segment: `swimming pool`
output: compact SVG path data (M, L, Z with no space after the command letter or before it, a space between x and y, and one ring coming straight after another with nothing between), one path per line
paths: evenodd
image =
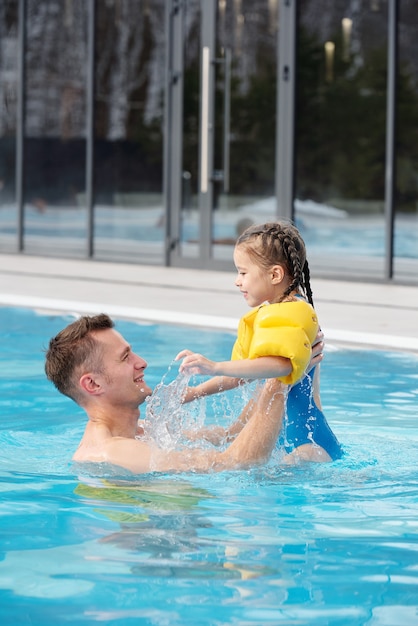
M35 313L25 309L0 308L0 402L2 419L0 425L0 620L3 625L30 624L44 626L60 624L165 625L277 624L320 625L398 625L418 623L418 408L418 358L411 354L337 349L329 345L322 369L322 399L329 422L345 448L344 459L324 466L285 468L272 464L252 470L208 475L144 476L123 484L77 477L68 462L85 428L83 412L56 391L43 375L43 350L51 337L71 319L67 317ZM178 350L187 346L222 359L229 356L233 335L216 331L120 321L116 326L149 363L147 381L154 387L161 379Z

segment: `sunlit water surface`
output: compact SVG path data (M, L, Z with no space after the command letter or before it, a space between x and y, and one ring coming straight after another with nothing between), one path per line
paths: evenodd
M418 359L415 355L372 351L338 350L328 345L322 369L322 399L327 418L344 447L344 458L332 464L289 468L274 462L253 470L204 475L150 475L117 481L111 476L101 480L77 475L69 461L85 427L84 412L56 392L43 373L44 350L50 338L72 318L38 314L27 310L0 308L1 353L0 358L0 623L6 625L108 624L115 625L274 625L418 625ZM174 375L172 361L179 350L188 346L216 359L228 359L233 339L231 334L159 325L146 325L120 321L117 327L148 362L147 381L152 387ZM214 422L236 410L239 399L225 397L204 407Z

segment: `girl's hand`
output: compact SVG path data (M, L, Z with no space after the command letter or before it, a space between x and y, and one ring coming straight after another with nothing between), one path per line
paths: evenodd
M217 374L216 366L219 365L215 362L210 360L198 353L194 353L188 350L184 350L178 354L175 360L179 360L183 357L183 361L179 369L180 372L188 375L208 375L213 376Z

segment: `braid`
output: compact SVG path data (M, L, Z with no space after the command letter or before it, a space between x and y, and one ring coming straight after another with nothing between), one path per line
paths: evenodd
M307 298L309 302L313 307L314 305L313 300L313 296L311 287L310 282L310 271L308 263L306 259L303 269L304 281L304 287Z
M283 294L283 298L289 295L292 291L296 290L300 287L304 288L304 283L300 256L297 251L294 240L288 235L284 234L282 241L282 248L290 273L293 277L293 280Z

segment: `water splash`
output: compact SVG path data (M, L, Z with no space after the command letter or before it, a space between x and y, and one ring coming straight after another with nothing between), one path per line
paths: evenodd
M179 362L173 361L150 397L146 398L144 428L145 438L154 441L161 449L168 450L191 447L195 447L198 440L200 447L210 447L214 444L219 448L231 442L227 434L221 434L214 439L206 436L207 431L219 427L226 428L237 419L245 405L259 394L260 386L260 381L247 381L235 389L225 391L221 383L219 387L219 393L201 397L196 400L184 404L183 401L189 387L194 387L201 378L195 375L186 375L178 372Z
M183 404L191 376L179 372L173 381L168 382L174 362L173 360L161 381L155 388L151 396L146 399L146 409L144 430L147 438L153 440L161 449L172 450L179 447L183 440L186 432L202 425L204 421L204 415L203 406L199 406L199 403Z

